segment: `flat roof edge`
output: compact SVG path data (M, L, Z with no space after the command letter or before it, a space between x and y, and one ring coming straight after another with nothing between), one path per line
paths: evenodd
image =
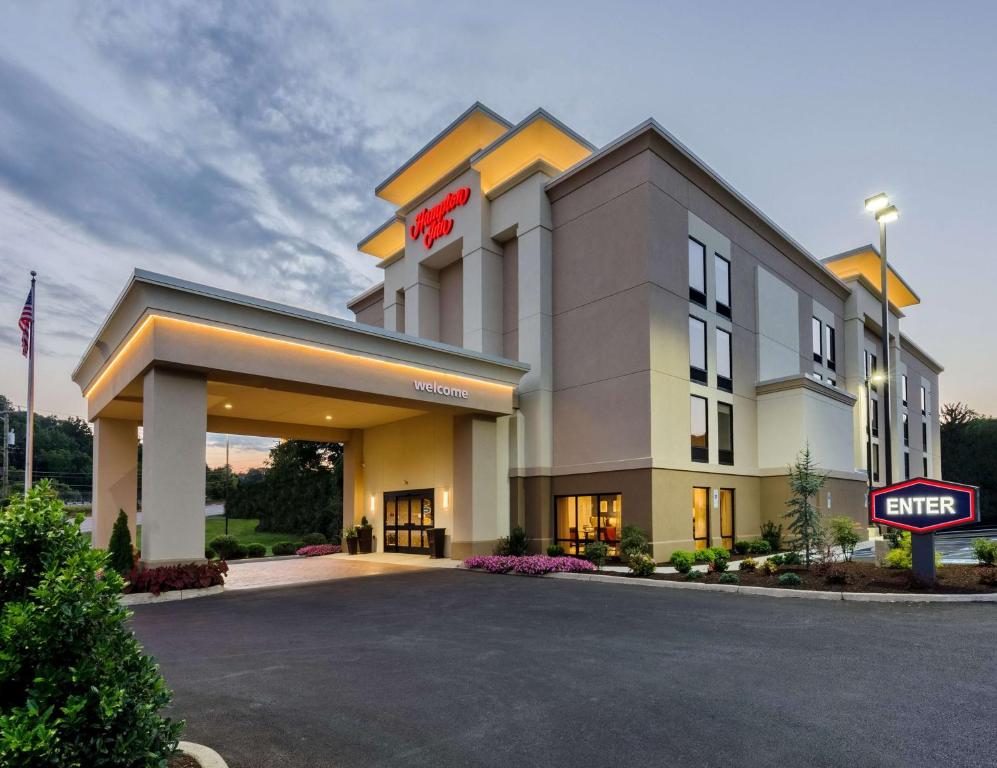
M359 294L348 300L346 304L347 308L351 308L354 305L368 298L379 290L383 290L384 286L384 282L383 280L372 285Z
M945 370L943 366L927 353L908 336L902 333L900 335L901 346L906 346L910 352L911 352L923 362L930 367L935 374L941 374Z

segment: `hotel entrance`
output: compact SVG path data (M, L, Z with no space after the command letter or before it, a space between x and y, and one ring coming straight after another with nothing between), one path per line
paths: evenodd
M430 554L429 529L434 528L434 491L430 490L391 492L384 494L384 552L423 554Z

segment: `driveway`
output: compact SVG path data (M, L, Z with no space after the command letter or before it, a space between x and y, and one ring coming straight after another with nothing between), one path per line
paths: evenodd
M997 613L991 605L905 605L786 600L474 573L447 569L406 571L309 585L230 593L210 598L136 607L132 625L149 652L157 657L175 694L174 715L188 719L186 738L217 748L233 768L356 766L937 766L992 765L997 679Z

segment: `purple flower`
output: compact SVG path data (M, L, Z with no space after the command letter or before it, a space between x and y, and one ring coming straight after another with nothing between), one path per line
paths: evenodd
M589 561L571 557L552 557L545 555L529 555L527 556L481 556L469 558L464 561L464 567L470 569L479 569L494 573L506 573L510 571L520 574L537 576L549 573L568 573L587 572L596 570L595 566Z
M311 545L300 548L296 552L297 556L309 557L336 554L341 552L341 545L323 544L321 545Z

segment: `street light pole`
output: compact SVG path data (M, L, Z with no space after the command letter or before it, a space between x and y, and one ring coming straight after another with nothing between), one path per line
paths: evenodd
M886 244L886 221L877 216L880 233L881 285L882 304L881 309L882 339L882 357L886 378L883 389L885 441L885 476L886 486L893 483L892 467L892 420L891 391L893 375L890 363L889 332L888 274Z
M224 529L225 535L228 535L229 529L229 523L228 508L230 484L230 477L229 450L230 436L226 434L226 482L224 502Z

